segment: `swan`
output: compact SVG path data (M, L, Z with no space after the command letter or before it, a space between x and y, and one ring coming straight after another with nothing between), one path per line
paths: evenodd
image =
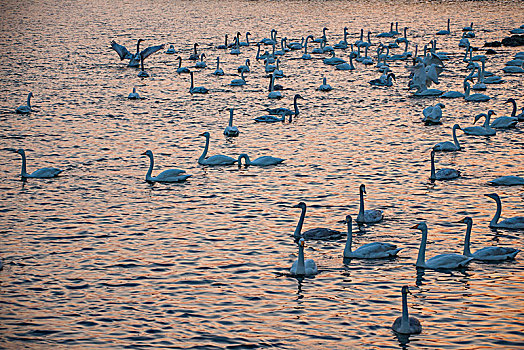
M374 64L374 62L372 58L368 56L368 48L366 45L365 50L365 54L361 61L360 62L365 65L370 65Z
M204 94L208 93L209 90L207 88L203 87L194 87L194 74L191 70L190 72L190 76L191 82L190 88L189 90L191 94L195 93Z
M273 72L273 76L276 78L280 78L284 77L284 75L283 70L280 70L280 59L277 59L276 62L276 67L274 71Z
M436 35L449 35L450 33L450 20L448 17L447 24L447 30L441 30L436 33Z
M270 74L270 80L268 98L271 99L278 99L282 98L282 95L280 91L275 91L274 86L275 88L274 79L275 78L273 74Z
M260 43L262 43L266 45L271 45L274 43L276 43L276 39L277 31L274 29L272 29L270 34L271 38L265 38L260 41Z
M27 103L26 105L22 105L17 108L16 108L15 112L19 114L27 114L31 112L32 111L30 101L32 96L33 96L32 92L29 92L27 98Z
M514 259L517 254L520 250L514 248L504 247L500 247L492 246L483 248L478 250L474 253L471 253L470 248L470 239L472 228L473 221L471 217L466 217L458 222L467 224L467 227L464 242L464 251L462 255L474 258L474 260L488 261L488 262L509 260Z
M493 228L497 228L516 229L520 230L524 229L524 216L517 216L506 219L498 223L498 221L501 215L502 207L501 201L499 195L495 193L491 193L489 194L485 194L485 196L489 197L495 200L497 205L496 213L490 222L489 227Z
M190 71L187 67L183 67L181 66L182 62L182 59L179 55L177 58L178 62L179 60L179 65L177 69L177 73L179 74L184 73L190 73Z
M145 71L144 66L144 58L141 54L140 59L140 64L141 70L138 74L138 77L144 78L149 77L149 74Z
M220 68L220 59L217 55L217 63L216 70L211 74L218 76L223 76L224 74L224 72L222 68Z
M269 60L266 59L264 62L265 64L265 71L266 73L270 73L274 71L276 69L276 65L269 64Z
M245 165L248 166L267 166L276 165L281 163L285 160L284 159L270 156L263 156L251 161L248 155L244 153L239 155L238 159L238 163L239 167L242 165L241 162L242 159L245 159Z
M151 150L147 150L147 151L141 154L148 156L150 160L150 165L145 178L147 182L180 182L184 181L192 175L186 174L185 170L177 169L172 169L166 170L162 172L155 177L151 176L154 165L154 158L153 154Z
M471 22L470 26L467 26L463 27L462 31L473 31L473 22Z
M408 27L404 27L403 33L403 37L399 38L398 37L395 41L398 43L402 43L402 42L406 43L409 42L407 38L407 31Z
M168 54L175 54L176 52L175 47L174 49L174 45L169 45L171 46L167 49L165 53Z
M128 95L128 99L140 99L140 97L138 93L137 94L136 89L137 88L133 87L133 92Z
M260 116L253 119L257 122L273 123L276 122L284 122L286 114L283 112L282 114L281 112L281 117L277 117L276 115L268 115ZM289 120L291 123L291 116L290 114L290 120Z
M207 67L207 63L204 60L205 56L206 57L205 53L202 53L200 56L200 61L195 64L195 68L205 68Z
M306 212L306 204L303 202L301 202L293 207L297 208L301 208L301 213L299 221L295 230L294 235L295 241L298 241L299 239L316 240L327 240L339 238L342 232L326 228L314 228L307 231L302 234L301 232Z
M459 47L463 47L466 48L470 46L470 43L467 37L464 34L466 33L463 33L463 35L459 42Z
M506 116L502 116L494 120L490 125L493 128L510 128L515 127L519 120L516 116L516 103L514 99L510 98L503 103L512 103L513 105L512 113L510 117Z
M433 149L431 152L431 171L430 180L434 181L437 180L446 180L458 178L460 175L460 171L450 168L445 168L438 170L440 171L435 172L435 165L434 160L435 152Z
M515 117L516 118L520 121L524 121L524 107L521 114L517 115L516 112L517 114L517 104L515 100L516 99L510 98L509 97L505 103L512 103L512 110L511 117Z
M287 108L281 108L283 107L270 109L270 108L266 109L267 112L272 115L283 115L281 114L288 115L293 115L297 116L299 113L298 103L298 99L303 99L303 97L299 94L295 94L293 102L294 109L293 111Z
M198 43L194 43L193 48L193 53L190 55L189 60L198 61L198 60L200 57L197 52L197 46L199 46L199 44Z
M456 131L457 129L462 130L458 123L453 125L452 132L453 142L448 141L440 142L433 146L433 150L436 151L450 152L459 151L461 150L461 148L456 135Z
M393 27L394 23L392 21L390 24L390 31L388 32L383 32L376 35L376 37L384 38L388 38L396 36L395 35L393 31Z
M327 42L326 31L329 29L325 27L322 30L323 34L322 36L318 38L313 40L313 42L319 43L323 42Z
M364 35L364 29L361 28L360 37L359 39L354 42L355 46L359 47L360 44L364 43L363 39Z
M250 72L250 60L248 59L247 58L244 65L240 65L237 69L237 70L239 73L243 72L245 73Z
M235 137L239 135L239 131L237 127L235 126L233 126L233 117L234 109L232 108L230 108L230 112L229 125L227 126L226 127L224 131L224 135L228 137Z
M524 107L522 107L521 110L522 110L520 114L519 112L519 114L515 116L519 121L524 121Z
M318 273L318 269L316 264L313 259L308 259L304 260L304 249L305 241L302 237L298 242L299 249L298 258L292 265L289 272L293 275L314 275Z
M438 103L434 106L429 106L425 108L424 108L423 112L424 118L421 120L427 125L442 124L441 120L442 114L442 110L445 106L441 103Z
M323 48L325 44L323 41L321 43L320 41L320 46L315 48L311 51L311 53L316 54L320 54L324 53ZM317 40L316 38L314 41Z
M209 146L210 136L210 132L205 132L199 135L204 136L206 139L205 147L203 152L201 156L200 156L198 160L198 164L203 165L215 166L222 165L229 165L233 164L238 161L233 158L228 156L222 155L216 155L206 158Z
M505 73L524 73L524 67L523 69L524 63L520 66L507 66L502 69Z
M349 28L345 27L344 28L343 40L342 40L337 44L334 45L334 48L337 49L346 49L348 46L347 38L348 34L348 29Z
M481 117L485 117L485 121L483 126L475 126L467 127L462 129L465 134L477 136L492 136L496 134L496 130L490 127L490 120L491 116L496 113L492 109L486 113L481 113L474 117L474 125Z
M278 56L284 56L287 51L285 50L290 50L285 46L288 46L284 43L286 43L287 39L285 36L284 38L282 38L280 42L281 46L280 50L275 51L275 53L274 54Z
M427 239L427 225L424 221L410 228L412 229L419 229L422 233L422 237L417 260L416 263L416 267L423 268L427 268L436 270L443 269L454 269L464 267L474 258L468 257L463 255L454 253L442 254L437 255L425 261L425 254Z
M57 177L62 171L62 170L55 168L51 167L47 167L39 169L30 174L29 175L26 171L26 157L24 149L18 149L16 152L21 155L22 159L21 177L24 178L50 178Z
M241 86L246 85L246 82L244 77L244 73L243 71L239 74L241 74L241 78L239 79L233 79L230 84L232 86Z
M402 334L417 334L421 333L422 329L421 323L417 318L409 316L408 311L407 298L407 294L410 293L409 289L406 285L401 288L402 298L402 315L396 319L392 325L392 329L396 332Z
M242 52L240 50L240 46L239 37L240 33L237 33L237 37L236 35L235 40L234 46L230 52L231 55L238 55Z
M353 59L354 55L350 53L349 58L349 63L344 63L336 65L335 68L338 70L355 70L355 66L353 64Z
M301 42L291 42L288 44L287 45L290 50L299 50L303 48L304 42L304 37L302 37L301 40ZM312 34L311 36L310 34L311 38L313 38Z
M465 100L471 102L483 102L487 101L491 99L492 98L488 96L483 94L477 93L470 95L470 84L467 82L464 83L465 95Z
M356 219L357 223L377 223L383 219L383 211L375 209L364 210L364 194L366 194L365 185L361 184L359 188L360 196L359 212Z
M394 79L396 80L394 73L389 72L382 75L380 78L369 81L369 84L375 86L386 86L388 87L393 85L393 83L392 79Z
M118 44L113 40L111 43L111 48L116 51L120 58L120 60L129 59L128 67L138 67L140 63L140 57L144 55L144 59L156 52L164 48L164 44L149 47L141 51L140 50L140 43L145 39L137 39L137 50L135 55L130 53L125 46Z
M246 41L244 42L240 41L239 44L241 46L250 46L249 38L249 34L250 36L251 34L250 32L246 32L245 37L246 35Z
M228 34L225 34L225 43L217 46L217 49L227 49L228 47Z
M524 178L522 177L517 176L513 176L509 175L511 176L503 176L487 182L491 185L497 186L501 186L524 185Z
M380 242L374 242L365 244L361 246L354 251L352 251L352 217L348 214L345 221L347 224L347 238L343 254L344 258L372 259L377 259L394 257L403 248L397 248L397 246L393 244Z
M305 60L308 60L312 58L312 57L309 53L308 55L307 48L308 40L311 39L313 39L313 37L312 35L308 35L305 40L305 42L303 46L304 49L304 53L301 58Z
M327 80L324 76L323 79L323 83L316 89L320 91L326 91L324 92L331 91L332 89L331 85L327 84Z

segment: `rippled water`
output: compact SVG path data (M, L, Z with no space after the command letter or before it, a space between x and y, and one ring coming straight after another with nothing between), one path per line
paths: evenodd
M519 48L501 48L488 60L487 69L503 76L505 84L489 86L490 103L471 104L459 99L444 101L444 126L423 126L421 111L436 100L410 98L405 62L390 63L398 79L392 88L371 88L367 82L379 76L375 68L358 65L356 72L340 72L318 60L295 60L302 52L287 53L281 66L287 76L277 81L286 87L282 101L267 100L267 81L261 61L255 63L256 47L243 48L238 58L215 48L227 33L250 31L255 41L268 36L271 29L294 40L311 33L318 37L325 25L330 43L338 42L346 25L353 43L362 27L375 33L387 31L392 20L409 27L409 37L422 46L451 18L452 35L438 38L441 49L452 54L438 88L457 91L466 72L458 42L462 27L474 21L477 38L470 39L475 46L504 37L523 20L522 2L310 1L130 1L79 1L2 2L1 46L4 63L0 69L1 185L1 231L0 346L8 348L121 348L262 347L295 348L399 348L408 341L409 348L517 348L524 343L523 257L501 264L473 263L463 272L417 271L414 266L421 235L408 227L424 219L429 225L428 257L441 252L461 252L465 226L456 222L468 214L474 218L472 249L492 245L524 247L522 233L487 228L496 204L482 194L497 191L503 200L503 216L523 215L523 187L490 188L485 181L502 175L523 174L524 145L522 128L499 132L492 138L458 135L466 151L437 156L437 168L452 166L464 172L459 180L429 183L429 149L437 142L449 139L452 124L471 125L471 116L491 108L501 116L512 112L504 100L513 96L521 106L523 76L503 75L502 66ZM344 230L343 217L358 212L358 185L367 184L367 207L384 209L386 218L382 223L362 228L354 240L357 246L378 239L404 247L396 260L342 262L344 240L307 243L306 257L315 259L321 272L315 277L298 280L286 274L298 251L291 237L300 213L292 205L304 200L309 206L304 229L321 226ZM187 65L194 41L207 56L208 69L196 72L196 84L210 88L208 96L190 96L188 75L177 75L175 57L159 52L145 61L150 78L141 80L108 46L113 39L132 50L138 37L147 45L173 43ZM211 132L211 154L285 157L285 164L270 168L202 167L195 162L203 150L203 131ZM400 286L410 285L409 309L424 324L422 334L399 340L389 327L400 312ZM148 149L155 153L155 173L178 166L193 175L186 183L151 186L143 180L149 163L141 153ZM304 96L300 116L291 123L268 125L252 122L268 106L291 106L294 93ZM19 181L20 157L11 150L25 147L30 171L46 165L65 169L62 177L51 180ZM254 63L244 88L227 86L247 57ZM227 140L222 135L231 107L235 108L235 122L242 132L237 139ZM36 111L27 117L14 114L14 108L24 102L27 91L33 91ZM335 89L327 94L315 90L324 76ZM217 54L227 75L213 77ZM145 98L136 102L126 99L133 87ZM348 52L336 53L347 60Z

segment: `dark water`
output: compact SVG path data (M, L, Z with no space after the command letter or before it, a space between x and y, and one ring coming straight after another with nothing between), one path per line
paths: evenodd
M253 42L269 36L272 28L293 41L312 33L317 38L325 25L330 45L339 41L346 25L353 43L362 27L373 32L372 42L377 43L376 33L387 31L392 20L409 27L408 37L422 48L451 17L452 35L437 38L440 49L451 54L438 89L460 90L466 71L458 43L464 26L473 21L477 37L470 40L474 46L505 37L508 31L524 23L521 2L248 1L132 1L16 2L1 3L0 129L2 134L0 252L5 267L0 272L0 346L8 348L226 348L230 347L323 348L399 348L401 342L388 327L400 313L400 287L409 284L413 293L408 302L412 313L423 322L423 334L410 337L408 348L517 348L524 343L523 259L499 264L472 263L465 271L448 273L414 269L420 235L409 227L424 219L429 225L428 257L445 252L461 252L465 226L456 222L466 215L474 217L472 250L491 245L523 247L522 233L487 228L496 204L482 194L497 191L503 200L503 217L523 215L523 187L491 188L485 182L501 175L523 175L524 144L522 128L499 132L489 139L458 134L465 152L437 155L437 169L450 166L463 171L460 180L429 183L429 151L436 142L450 140L452 124L472 125L472 115L494 109L498 116L512 112L504 100L513 96L521 106L523 75L505 75L501 69L519 48L499 48L486 67L507 82L487 88L492 101L474 105L461 99L445 100L443 126L423 126L421 110L439 100L413 98L407 89L408 73L402 60L390 64L398 79L391 88L370 88L368 81L380 76L375 67L356 63L357 71L339 71L322 63L323 54L311 61L297 60L303 52L291 52L282 58L284 99L269 101L263 63L255 61L256 47L242 48L240 57L216 49L224 34L251 31ZM285 276L298 251L291 237L300 213L291 206L304 200L309 206L304 229L321 226L344 230L343 218L358 211L358 185L367 184L367 207L383 209L386 217L382 223L364 228L354 239L355 246L378 240L392 242L404 247L396 260L342 262L343 241L308 242L305 256L316 260L321 274L301 281ZM147 40L141 45L174 44L187 65L194 41L207 56L208 68L195 73L196 84L211 89L207 96L189 95L189 76L176 74L176 56L158 53L145 60L150 77L142 80L108 46L113 39L133 51L137 37ZM210 154L284 157L284 164L270 168L200 167L196 161L204 146L203 131L211 132ZM155 153L155 174L169 168L181 168L193 175L185 184L150 185L143 180L149 163L142 153L149 148ZM300 116L291 123L268 125L252 122L266 107L291 106L295 92L304 96ZM26 148L29 172L47 165L65 170L60 179L19 181L20 158L12 149ZM247 57L253 64L244 87L227 86ZM232 106L241 135L228 141L222 134ZM36 111L25 117L13 113L31 90ZM315 90L324 76L335 89L327 94ZM213 77L217 54L221 59L225 77ZM126 100L133 87L145 98L137 101ZM348 60L348 51L336 54Z

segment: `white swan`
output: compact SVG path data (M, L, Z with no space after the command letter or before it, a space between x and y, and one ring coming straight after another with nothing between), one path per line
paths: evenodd
M280 91L275 91L274 86L275 88L274 80L275 78L273 74L270 74L270 81L268 91L269 89L268 98L271 99L278 99L282 98L282 95Z
M447 30L441 30L436 33L436 35L449 35L450 33L450 20L448 17L447 24Z
M392 21L390 24L390 31L388 32L383 32L376 35L376 37L384 38L388 38L396 36L395 35L393 31L393 27L394 23Z
M369 81L369 84L373 86L384 86L388 87L393 85L393 81L391 80L395 79L396 80L394 73L389 72L384 74L380 77L380 78Z
M297 260L293 263L290 269L290 273L293 275L314 275L318 273L318 269L316 264L313 259L308 259L304 260L304 250L305 240L301 237L299 241L298 240L299 251Z
M239 135L239 129L235 126L233 126L233 117L234 109L232 108L230 108L230 112L229 125L227 126L226 127L224 131L224 135L228 137L235 137Z
M276 78L280 78L284 77L283 69L282 71L280 68L280 59L277 59L276 62L276 67L274 71L273 72L273 76Z
M519 120L518 119L515 115L516 115L516 103L514 99L511 98L504 102L507 103L513 103L513 107L512 114L511 116L502 116L498 118L497 118L489 125L493 128L511 128L515 127Z
M349 63L344 63L336 65L335 68L338 70L355 70L355 67L353 63L353 59L354 55L350 53L349 58Z
M174 49L174 45L171 44L169 48L167 49L165 53L168 54L175 54L176 52L175 47Z
M500 247L492 246L483 248L478 250L474 253L471 253L470 248L470 239L472 228L473 221L471 217L466 217L458 222L467 224L467 227L464 242L464 250L463 255L474 258L474 260L488 261L488 262L509 260L514 259L517 254L520 250L514 248L504 247Z
M200 56L200 61L195 64L195 68L205 68L207 67L207 63L204 60L205 56L206 57L205 53L202 53Z
M453 128L452 129L452 134L453 142L448 141L440 142L433 146L433 150L435 151L450 152L459 151L462 149L461 148L456 135L456 130L458 129L462 130L459 125L460 124L454 124Z
M492 98L488 96L487 95L478 93L472 94L470 94L470 92L471 88L469 83L465 81L464 86L465 94L465 100L471 102L484 102L488 101Z
M445 106L441 103L438 103L434 106L429 106L425 108L424 107L423 113L424 117L422 120L426 125L441 124L442 124L441 120L442 116L442 110Z
M300 112L298 106L298 99L303 99L303 97L299 94L295 94L293 102L294 110L289 110L291 109L281 107L279 108L275 108L271 109L271 108L266 109L269 114L276 115L281 115L283 114L287 116L288 115L293 115L297 116Z
M231 86L241 86L246 85L246 82L244 76L244 72L242 71L239 73L241 74L241 78L239 79L233 79L230 83Z
M142 153L142 155L147 155L150 160L150 165L145 178L147 182L180 182L184 181L192 175L186 174L185 170L177 169L172 169L166 170L162 172L155 177L151 176L154 165L154 158L153 154L151 150L147 150L146 152Z
M462 129L465 134L477 136L492 136L496 134L496 130L490 127L490 121L491 115L495 114L494 110L489 110L487 114L485 113L481 113L474 117L474 125L481 117L485 117L485 121L483 126L476 126L466 127Z
M237 160L231 157L223 155L216 155L206 158L209 146L210 136L210 132L205 132L199 135L204 136L206 139L205 147L202 154L198 160L198 164L203 165L215 166L224 165L229 165L233 164L237 162Z
M285 160L284 159L270 156L264 156L254 159L256 160L251 161L248 155L244 153L239 155L238 160L238 165L240 166L242 165L241 160L244 159L245 161L245 165L248 166L267 166L276 165L281 163Z
M191 70L190 73L190 82L191 80L189 92L192 94L195 93L204 94L208 93L209 90L207 88L203 87L194 87L194 74Z
M397 248L397 246L393 244L380 242L374 242L365 244L361 246L354 251L352 251L352 219L350 215L347 215L345 221L347 224L347 238L343 254L344 258L372 259L377 259L394 257L403 248Z
M458 178L460 175L460 171L450 168L445 168L438 170L440 171L435 172L435 165L434 160L435 152L433 149L431 152L431 171L430 180L434 181L435 180L446 180Z
M294 206L294 208L301 208L301 214L296 228L294 234L295 242L302 238L309 240L328 240L335 239L340 237L342 233L338 231L326 228L315 228L308 230L302 234L301 232L307 208L306 204L304 202L300 202L299 204Z
M336 65L341 64L347 62L343 59L335 56L335 52L332 52L330 57L323 60L323 63L329 65Z
M337 49L346 49L348 46L347 38L348 34L348 29L349 28L345 27L344 28L343 40L342 40L337 44L334 45L334 48Z
M128 95L128 99L140 99L140 97L138 93L137 94L136 89L137 88L133 87L133 92Z
M497 205L496 213L490 222L489 227L496 228L516 229L520 230L524 229L524 216L517 216L506 219L500 222L498 222L501 216L502 206L500 198L497 193L492 193L488 194L484 195L495 200Z
M27 103L26 105L22 105L17 108L16 108L15 112L19 114L27 114L31 112L32 111L30 101L32 96L33 96L32 92L29 92L27 98Z
M415 229L419 229L422 233L422 237L417 260L416 263L416 267L434 269L434 270L445 269L454 269L464 267L474 258L468 257L463 255L454 253L442 254L437 255L425 261L425 253L427 241L427 226L425 222L422 222L410 228Z
M359 206L359 212L356 219L357 223L377 223L383 219L383 211L375 209L364 210L364 194L366 194L365 185L361 184L359 188L360 201Z
M313 36L312 35L308 35L305 40L305 42L303 46L304 50L304 52L301 58L305 60L309 60L313 58L312 57L307 51L307 47L308 41L309 39L313 40Z
M250 36L251 34L250 32L246 32L245 37L246 35L246 41L244 42L240 41L239 44L241 46L250 46L249 38L249 34Z
M396 332L402 334L417 334L421 333L422 329L421 323L418 319L414 317L410 317L408 311L407 298L407 294L410 293L408 286L404 286L401 288L402 300L402 316L396 318L392 325L392 329Z
M524 73L524 63L520 66L507 66L503 68L503 71L506 73L515 74L520 73Z
M179 62L178 69L177 67L177 72L178 74L185 73L190 73L190 71L187 67L183 67L181 66L182 62L182 58L179 56L178 55L177 59Z
M217 55L217 63L216 70L211 74L218 76L223 76L224 74L224 72L222 68L220 68L220 59Z
M250 60L248 59L247 58L244 65L240 65L237 69L237 70L239 73L243 72L245 73L250 72Z
M26 168L26 157L24 149L18 149L16 152L21 155L22 159L21 176L23 178L50 178L57 177L62 171L62 170L55 168L51 167L47 167L39 169L30 174L27 173Z
M286 114L283 112L281 113L281 117L277 117L276 115L268 115L260 116L253 119L257 122L269 123L282 122L286 121L285 120ZM293 121L292 120L292 117L290 114L289 122Z
M118 44L113 40L111 43L111 48L116 51L120 58L120 60L129 59L128 67L138 67L140 63L140 57L142 56L146 58L152 54L164 48L164 44L155 46L152 46L140 51L140 43L145 39L137 39L137 51L134 55L129 52L125 46Z
M228 47L228 34L225 34L225 43L217 46L217 49L227 49Z
M197 46L199 46L199 44L198 43L194 43L193 48L193 53L190 55L189 60L198 61L199 57L197 50Z
M516 99L510 98L509 97L505 103L512 103L512 110L511 117L513 117L517 118L518 121L524 121L524 109L523 107L522 111L523 112L518 115L516 114L517 112L517 104L515 100Z
M331 85L327 84L327 80L324 76L323 81L323 83L316 89L320 91L325 91L325 92L329 91L333 90L332 89Z
M515 176L509 175L511 176L504 176L488 181L488 184L496 186L507 186L520 185L524 185L524 179L523 177Z

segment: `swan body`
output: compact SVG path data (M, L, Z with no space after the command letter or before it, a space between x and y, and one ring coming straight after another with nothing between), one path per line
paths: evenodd
M360 197L359 212L356 219L357 223L377 223L383 219L383 211L375 209L364 210L364 194L366 194L365 185L361 184L359 188L360 193Z
M441 95L442 98L463 98L465 97L464 93L456 91L448 91Z
M499 221L501 215L502 207L501 201L499 196L495 193L491 193L489 194L485 194L485 196L489 197L495 200L497 205L496 213L490 222L489 227L496 228L504 228L509 229L524 230L524 216L517 216L506 219L500 222Z
M200 156L198 160L198 164L202 165L215 166L225 165L229 165L233 164L237 162L237 160L231 157L223 155L216 155L206 158L207 152L208 152L210 136L209 132L205 132L199 135L204 136L206 139L205 147L203 152L201 156Z
M55 168L51 167L47 167L39 169L30 174L27 173L26 168L26 157L24 149L18 149L16 152L21 155L22 159L21 177L24 178L50 178L57 177L62 171L62 170Z
M241 86L246 85L246 82L244 77L244 73L243 71L239 74L241 74L241 78L239 79L233 79L230 84L232 86Z
M339 43L334 45L334 48L337 49L347 49L348 45L347 39L348 33L348 28L346 27L344 27L344 35L343 33L344 38Z
M394 32L393 31L393 22L391 22L390 26L391 24L390 31L388 32L383 32L376 35L376 37L383 38L390 38L395 36Z
M345 60L339 57L336 57L334 52L332 52L332 56L323 60L323 63L329 65L336 65L341 64L346 62Z
M507 66L502 69L505 73L524 73L524 68L521 66Z
M228 47L228 34L225 34L225 43L217 46L217 49L227 49Z
M433 150L435 151L448 152L460 151L462 149L461 148L456 135L456 130L458 129L462 130L458 124L455 124L452 129L452 132L453 142L448 141L442 142L440 142L433 146Z
M427 226L425 222L422 222L410 228L415 229L419 229L422 233L422 237L417 260L416 266L422 268L427 268L436 270L443 269L455 269L464 267L474 258L469 257L459 254L454 253L442 254L437 255L425 261L425 253L427 241Z
M202 53L200 57L200 61L195 64L195 67L198 68L206 68L207 66L207 64L204 60L205 56L206 57L205 53Z
M268 98L271 99L278 99L282 98L282 95L280 91L274 91L275 84L274 83L275 76L272 74L270 74L270 80Z
M279 107L281 108L266 109L267 112L272 115L285 115L285 116L289 115L293 115L297 116L300 112L298 106L298 99L303 99L303 97L299 94L295 94L294 99L293 105L295 110L291 110L287 108L285 108Z
M248 166L267 166L276 165L281 163L285 160L280 158L269 156L263 156L251 161L248 155L244 153L245 154L240 154L238 158L238 165L241 166L241 160L244 159L245 161L245 165Z
M176 52L175 47L174 49L174 45L169 45L171 46L167 49L165 53L168 54L175 54Z
M201 94L205 94L208 93L209 90L207 88L203 87L194 87L194 74L191 70L190 75L191 83L190 88L189 90L191 94L197 93Z
M386 86L388 87L393 85L393 81L391 80L395 79L396 81L395 75L392 73L384 73L380 78L369 81L369 84L375 86Z
M438 103L434 106L429 106L425 108L424 107L423 113L424 117L422 120L426 125L437 124L442 124L441 120L442 116L442 108L444 108L444 104L440 103Z
M436 33L436 35L449 35L450 33L450 20L448 17L447 26L447 30L441 30Z
M471 217L466 217L458 222L466 223L467 227L464 242L464 250L463 255L474 258L474 260L486 261L490 262L499 261L509 260L514 259L517 254L520 250L514 248L504 247L498 247L492 246L483 248L478 250L474 253L471 253L470 248L470 239L472 228L473 221Z
M388 258L396 256L397 254L402 248L397 248L397 246L393 244L380 242L374 242L365 244L356 249L357 250L352 251L352 219L350 215L347 215L345 221L347 224L347 238L346 243L343 254L344 258L372 259Z
M333 90L332 89L331 85L327 84L327 80L324 76L323 81L323 83L316 89L320 91L325 91L325 92L329 91Z
M518 122L518 118L506 116L502 116L497 118L490 124L491 129L492 128L511 128L515 127Z
M465 81L464 85L465 89L465 100L471 102L484 102L488 101L492 98L488 96L487 95L478 93L472 94L470 94L470 92L471 88L469 83Z
M128 95L128 99L140 99L140 97L138 93L137 94L136 89L137 88L133 87L133 92Z
M305 239L320 240L325 240L334 239L340 237L341 232L325 228L314 228L307 231L302 235L301 231L305 217L307 207L304 202L301 202L297 205L293 207L297 208L301 208L301 214L296 228L293 236L296 242L303 238Z
M487 114L483 113L478 114L474 119L474 124L482 117L486 118L485 122L483 126L475 126L467 127L462 129L465 134L477 136L492 136L496 134L496 130L490 127L490 121L491 115L495 114L494 110L489 110Z
M239 135L239 129L235 126L233 126L233 117L234 109L232 108L230 108L230 112L229 125L227 126L226 127L224 131L224 135L228 137L235 137Z
M271 123L280 122L284 122L285 120L285 115L283 112L281 117L278 117L274 115L268 115L260 116L253 119L257 122Z
M199 44L198 43L194 43L193 48L193 53L189 56L189 60L198 61L200 57L198 54L197 50L197 46L199 46Z
M181 66L182 62L182 59L179 55L177 58L178 62L179 60L179 65L177 69L177 73L179 74L186 73L190 73L190 71L187 67L183 67Z
M17 108L16 108L15 112L19 114L27 114L31 112L32 111L30 101L32 96L33 96L32 92L29 92L27 98L27 103L26 105L22 105Z
M431 171L430 180L434 181L435 180L448 180L458 178L460 175L460 171L453 169L449 168L445 168L438 170L440 171L435 172L435 167L434 158L435 152L433 149L431 152Z
M153 154L151 150L147 150L146 152L142 153L142 155L147 155L150 160L150 165L148 171L146 175L146 182L180 182L184 181L192 175L186 174L185 170L177 169L172 169L166 170L162 172L155 177L151 176L154 165L154 158Z
M421 333L422 329L421 323L418 319L414 317L410 317L408 311L407 298L407 294L410 293L407 286L403 286L401 290L402 296L402 315L396 319L392 325L392 329L396 332L402 334L417 334Z
M318 269L316 264L313 259L304 259L304 250L305 240L301 237L299 241L298 240L299 251L297 260L293 263L290 269L290 273L293 275L314 275L318 273Z
M522 177L517 176L513 176L509 175L511 176L503 176L487 182L491 185L498 186L507 186L520 185L524 185L524 178Z

